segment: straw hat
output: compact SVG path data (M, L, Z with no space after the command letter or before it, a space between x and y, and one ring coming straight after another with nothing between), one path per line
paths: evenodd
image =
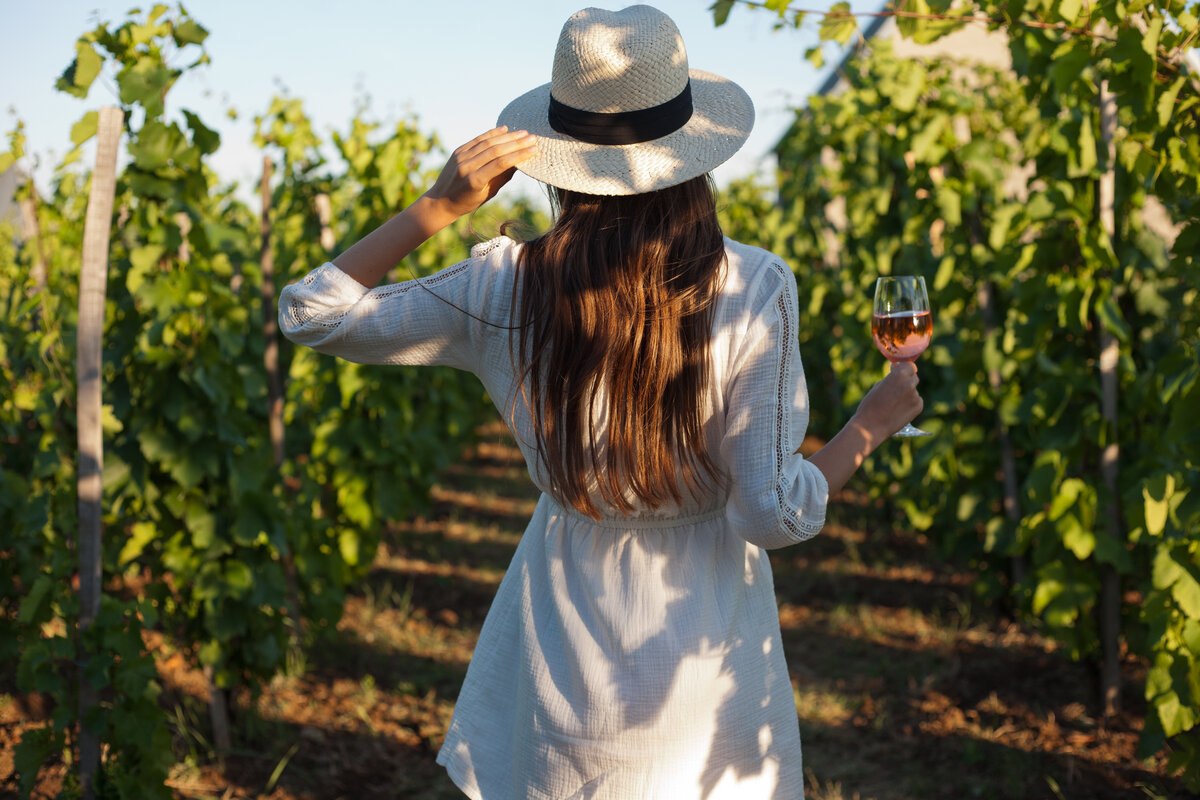
M519 96L500 113L498 124L526 130L538 137L538 155L517 167L537 180L565 189L596 195L629 195L659 190L702 175L730 158L746 140L754 123L753 103L742 88L718 75L689 68L684 44L676 25L665 13L641 4L614 12L589 7L571 16L562 28L555 54L551 82Z

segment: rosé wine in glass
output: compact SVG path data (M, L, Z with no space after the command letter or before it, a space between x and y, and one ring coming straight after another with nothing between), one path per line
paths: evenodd
M876 347L891 361L914 361L928 346L932 333L932 316L930 311L903 311L890 314L873 316L872 325L872 333Z
M876 347L890 362L912 362L928 347L932 334L932 315L923 276L890 276L877 278L873 308L872 335ZM893 435L897 437L915 437L931 435L909 424Z

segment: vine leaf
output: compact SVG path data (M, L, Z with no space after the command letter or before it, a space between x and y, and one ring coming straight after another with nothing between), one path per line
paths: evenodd
M80 39L76 44L76 57L57 80L55 84L55 88L79 98L86 98L91 85L99 73L103 63L103 59L95 50L92 44L84 39Z
M735 0L718 0L708 9L713 13L714 25L717 27L723 26L727 21L729 15L735 3Z
M1147 530L1149 534L1157 536L1163 532L1168 514L1168 501L1174 492L1174 475L1166 474L1146 479L1143 483L1142 491L1144 502L1144 511Z
M181 72L169 68L158 59L152 56L146 56L138 60L118 73L117 81L121 103L128 105L139 104L145 109L148 118L155 118L161 116L164 110L164 95L178 77Z
M188 19L174 25L172 31L172 36L176 44L181 47L191 44L200 45L206 40L209 34L208 30L192 19Z
M1160 96L1156 108L1158 116L1158 123L1160 127L1166 127L1175 111L1175 104L1179 93L1187 80L1187 76L1180 75Z
M822 19L819 29L820 39L824 41L833 41L843 45L847 44L858 28L858 23L852 13L849 2L839 2L834 4Z
M88 140L97 133L98 125L98 113L94 110L88 112L73 125L70 134L70 138L73 144L77 146Z
M1096 306L1097 315L1107 330L1115 336L1122 344L1129 344L1131 333L1129 326L1122 317L1119 307L1111 295L1106 295L1100 299Z

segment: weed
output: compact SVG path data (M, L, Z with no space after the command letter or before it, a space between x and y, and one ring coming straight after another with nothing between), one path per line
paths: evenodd
M863 800L856 791L850 799L844 795L841 783L831 780L827 781L823 786L810 769L805 771L806 780L805 796L807 800Z
M168 726L172 731L177 750L182 749L182 761L194 768L200 764L210 762L216 758L216 750L201 731L201 718L200 703L185 697L181 702L176 702L168 718Z
M292 746L276 765L269 778L264 789L264 794L270 794L273 790L279 779L282 775L288 764L299 748L300 744L298 742L292 745Z

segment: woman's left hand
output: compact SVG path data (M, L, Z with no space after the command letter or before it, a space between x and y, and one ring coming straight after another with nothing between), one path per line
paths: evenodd
M525 131L510 131L505 127L497 127L478 136L455 150L432 187L426 193L427 198L437 204L442 212L457 218L470 213L494 196L513 176L516 166L536 154L536 138Z

